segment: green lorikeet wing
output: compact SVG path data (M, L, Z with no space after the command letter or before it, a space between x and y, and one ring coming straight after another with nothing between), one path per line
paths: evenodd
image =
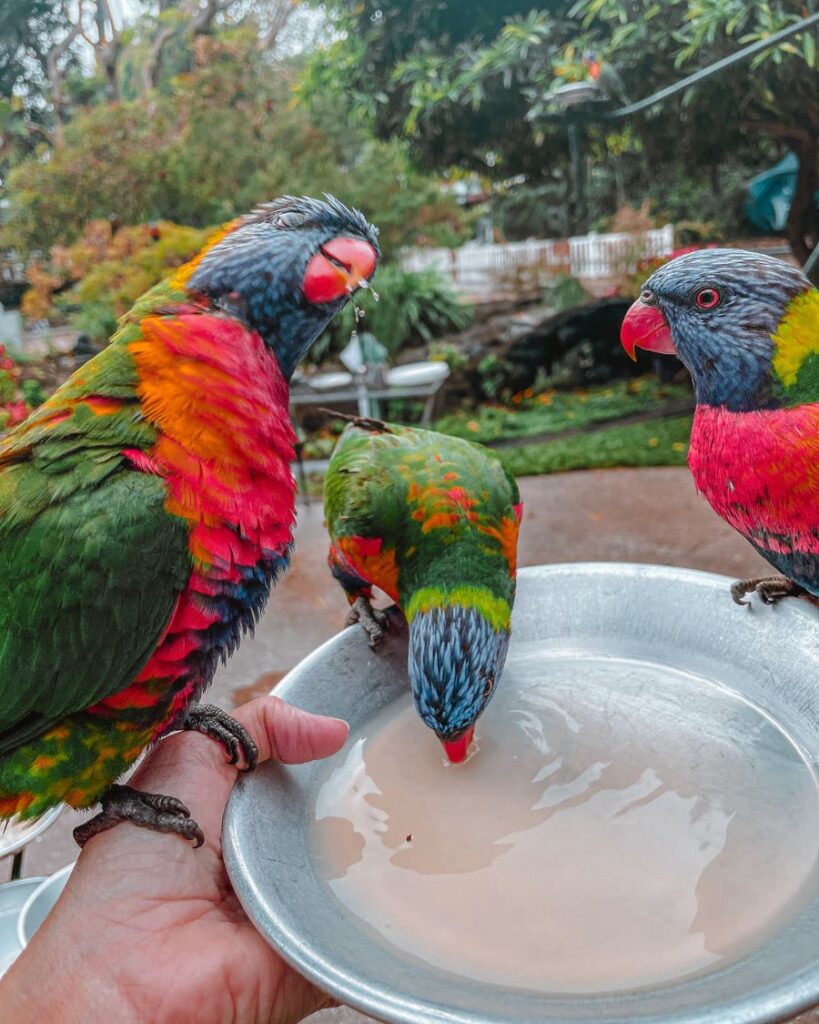
M517 542L521 511L517 486L492 452L468 441L418 429L385 424L347 427L331 460L325 484L325 510L332 543L330 558L332 570L352 601L350 621L358 620L376 648L386 624L370 606L368 588L374 584L396 600L409 626L408 674L415 705L422 720L440 738L447 756L453 763L465 760L479 715L489 702L503 670L509 640L515 588Z
M184 524L164 511L165 489L159 477L134 471L123 452L150 443L153 432L138 416L132 366L125 350L112 345L86 373L93 374L93 386L83 379L83 371L0 446L0 756L47 730L61 719L125 688L133 679L158 645L191 570Z
M425 585L448 584L450 552L457 553L459 581L481 583L481 575L491 570L492 561L485 557L492 549L507 576L514 577L514 551L517 537L518 487L494 455L478 445L428 431L389 424L381 433L348 426L333 455L325 482L325 513L333 544L337 567L358 568L362 577L395 598L424 581Z

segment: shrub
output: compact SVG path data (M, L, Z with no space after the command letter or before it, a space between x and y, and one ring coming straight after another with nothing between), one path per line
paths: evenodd
M13 361L6 353L5 345L0 344L0 434L21 422L28 416L35 402L31 402L27 399L38 397L30 389L26 391L20 384L20 371Z
M32 287L23 298L23 312L30 317L62 319L68 317L75 328L95 341L105 342L115 330L118 318L128 311L138 297L197 252L211 233L211 229L196 229L167 222L114 229L109 221L93 221L86 225L81 238L70 247L55 246L51 253L51 269L47 271L38 263L29 268L27 274Z

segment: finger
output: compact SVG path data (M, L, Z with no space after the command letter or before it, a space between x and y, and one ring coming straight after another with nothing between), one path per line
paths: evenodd
M218 842L225 803L239 770L230 765L220 744L199 733L181 732L162 740L149 754L130 782L136 788L148 792L172 795L182 800L204 832L209 842ZM259 762L275 759L288 763L299 763L330 756L342 747L348 735L348 725L345 721L310 714L287 704L277 697L262 697L236 709L232 714L250 733L259 750ZM119 834L151 847L159 838L157 834L146 832L135 839L134 832L141 833L145 830L115 828L105 835L115 837ZM167 847L183 851L185 845L175 837L169 837L175 842ZM88 847L102 844L95 839Z
M311 714L286 703L277 697L263 697L254 700L236 710L233 715L250 733L259 750L259 763L272 759L287 763L301 763L327 757L337 752L347 739L349 727L343 720Z

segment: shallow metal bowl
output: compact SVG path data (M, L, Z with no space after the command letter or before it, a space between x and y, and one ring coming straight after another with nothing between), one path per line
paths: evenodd
M17 938L21 948L25 948L56 904L66 885L76 863L72 862L45 879L30 894L21 908L17 923Z
M45 812L40 818L33 820L22 820L16 817L0 824L0 859L18 852L23 849L38 836L53 824L62 812L64 805L61 804Z
M22 952L17 933L17 924L20 912L30 893L34 892L45 879L41 876L0 883L0 979Z
M440 970L379 941L334 899L315 867L311 842L311 823L316 791L330 769L325 762L291 767L269 764L239 781L230 799L224 822L224 850L229 874L245 910L265 937L300 972L344 1002L385 1021L418 1024L434 1021L464 1024L541 1024L650 1022L656 1024L759 1024L783 1019L819 1002L819 896L759 947L736 962L672 983L614 993L586 995L546 994L478 982ZM819 612L793 599L769 608L754 600L750 609L740 609L729 599L727 578L682 569L626 564L582 564L532 568L520 571L512 641L542 644L546 661L551 651L620 657L668 667L740 696L770 716L801 750L813 773L819 762ZM394 630L378 653L370 652L361 629L352 628L330 641L294 669L278 687L276 693L306 710L343 717L357 730L392 702L406 695L406 630Z

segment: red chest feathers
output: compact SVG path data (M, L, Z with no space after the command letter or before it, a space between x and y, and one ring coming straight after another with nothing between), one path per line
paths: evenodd
M235 322L214 315L184 314L171 318L150 318L143 322L143 339L129 346L140 377L139 394L145 414L161 431L150 457L169 486L168 511L191 522L191 552L198 566L235 562L245 565L255 552L279 552L290 542L293 523L294 484L289 464L293 456L294 437L288 411L288 386L275 360L259 336Z
M813 550L819 529L819 405L814 404L788 409L733 414L724 409L698 406L692 432L689 462L697 487L721 516L744 535L788 538L793 549Z

